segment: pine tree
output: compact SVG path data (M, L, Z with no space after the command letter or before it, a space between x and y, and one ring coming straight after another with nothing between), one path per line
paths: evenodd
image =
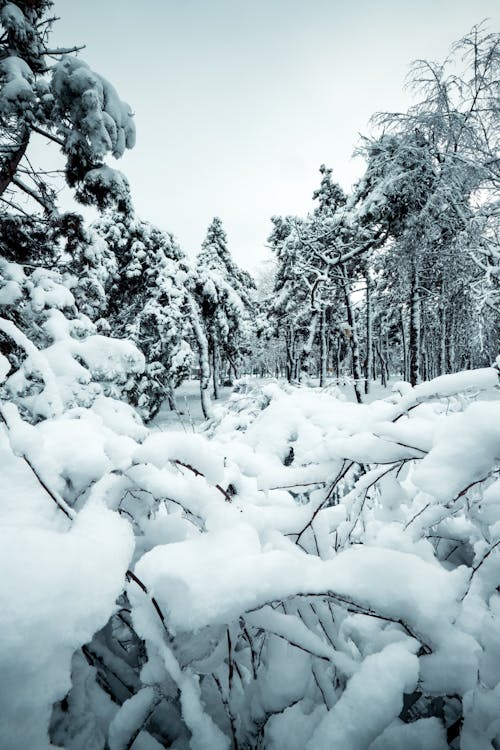
M189 290L190 272L183 253L172 235L132 215L124 216L117 213L109 213L92 226L94 252L84 245L79 260L79 296L88 303L93 296L99 301L91 316L100 328L116 337L131 339L145 356L146 363L145 372L129 382L128 397L131 403L139 408L145 418L152 419L166 398L171 408L175 409L174 390L189 374L192 352L188 342L191 336Z
M255 285L249 274L238 267L233 261L227 245L227 238L220 218L216 217L211 223L197 259L196 269L195 292L208 343L214 397L218 399L221 380L221 368L226 368L228 381L237 376L239 363L245 351L245 342L250 325L250 313L252 309Z
M15 2L0 1L0 241L0 308L1 322L0 349L10 362L10 374L3 393L15 400L28 419L36 420L47 416L43 372L50 372L45 363L49 360L54 371L50 378L60 406L89 405L100 395L121 395L131 373L138 374L144 367L143 357L130 342L104 338L87 315L80 311L73 292L76 282L67 261L82 246L90 247L81 216L75 213L59 214L55 188L50 175L34 170L28 157L31 138L39 135L56 144L65 156L65 178L81 202L94 204L99 208L113 204L126 211L130 204L127 181L122 174L109 168L104 161L107 153L117 157L134 144L135 130L130 109L119 97L113 86L74 54L77 48L51 49L49 39L54 18L50 14L53 4L48 0L19 0ZM85 304L86 310L103 302L96 299Z
M128 183L123 175L105 164L104 157L110 152L116 159L135 143L135 130L130 107L121 101L114 87L101 75L93 71L81 58L74 55L78 48L51 49L49 41L53 19L49 14L53 4L48 0L20 0L16 3L0 0L0 19L2 30L0 43L0 200L4 207L22 214L26 213L19 203L17 195L21 192L41 207L47 220L56 210L55 191L43 175L33 169L27 157L31 137L37 133L57 144L64 155L67 184L75 189L77 198L82 202L104 207L116 203L124 210L129 206Z

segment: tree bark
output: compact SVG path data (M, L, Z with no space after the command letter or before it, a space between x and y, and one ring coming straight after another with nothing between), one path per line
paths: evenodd
M380 340L377 340L376 345L376 350L380 363L380 374L382 388L387 386L388 374L387 362L381 350L381 345Z
M321 388L326 385L327 375L328 350L327 329L326 314L325 310L322 309L320 321L320 380L319 384Z
M372 324L371 290L371 283L369 269L366 268L365 276L366 284L366 346L365 369L365 394L368 394L370 390L370 381L372 376L373 362Z
M403 308L401 306L400 313L400 319L402 342L402 370L403 380L407 381L409 376L408 371L408 356L406 336L406 331Z
M19 140L19 144L17 148L6 162L1 171L0 176L0 197L9 186L14 177L20 162L26 151L29 143L30 133L26 125L21 131Z
M358 404L363 402L360 384L362 379L362 376L359 353L359 345L356 331L354 313L350 293L349 282L346 275L345 270L343 270L343 279L345 302L346 307L347 319L350 329L350 343L352 355L352 368L354 383L354 390Z
M177 409L174 390L170 382L167 386L166 394L169 407L170 411L177 411Z
M294 337L294 332L293 327L290 327L285 335L286 364L286 376L289 383L293 380L294 374L294 350L295 346Z
M440 341L439 364L439 374L441 375L446 374L447 368L447 341L446 337L447 333L447 316L446 305L444 295L444 288L441 291L442 300L440 308Z
M200 380L200 398L203 416L206 420L212 416L212 412L209 391L210 374L209 353L208 342L204 332L194 300L190 299L189 306L191 322L196 341L198 346L199 356Z
M456 333L456 321L454 312L452 312L450 321L449 330L449 348L448 352L449 370L451 372L455 372L457 368L456 365L455 349ZM474 366L473 364L472 353L471 358L470 369Z
M212 366L212 374L213 394L214 400L218 400L220 396L219 384L220 380L220 369L219 354L216 334L213 331L210 340Z
M309 376L311 367L312 351L318 323L320 317L320 313L318 310L314 310L312 314L308 337L303 349L303 355L301 359L300 370L300 380L304 376Z
M414 386L420 382L420 308L419 285L419 277L415 262L412 263L412 271L410 293L410 315L409 338L409 379L412 386Z

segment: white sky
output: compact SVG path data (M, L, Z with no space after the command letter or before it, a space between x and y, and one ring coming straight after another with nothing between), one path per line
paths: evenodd
M323 161L333 168L336 178L347 190L362 171L362 161L350 159L360 131L365 134L373 111L405 109L409 102L402 85L412 58L443 59L452 43L485 17L491 18L490 28L499 29L500 9L497 0L358 0L354 2L327 0L55 0L55 10L61 18L55 28L52 44L86 43L81 57L116 86L121 97L130 103L136 117L137 145L116 164L129 178L137 214L176 234L187 253L196 254L213 215L222 216L235 261L253 271L269 254L265 247L271 214L304 213L311 208L311 195L319 182L318 167Z

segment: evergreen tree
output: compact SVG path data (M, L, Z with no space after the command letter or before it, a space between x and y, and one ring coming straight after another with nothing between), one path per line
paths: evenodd
M144 367L144 358L131 343L103 337L88 316L80 312L73 292L77 282L66 261L83 245L90 246L82 218L76 213L59 214L55 190L46 173L34 170L28 157L30 141L34 134L42 135L60 148L65 157L65 178L80 201L102 207L115 204L125 211L129 206L128 184L123 176L104 163L107 153L119 158L134 143L135 131L130 109L118 96L113 86L74 54L77 48L51 49L49 39L54 18L50 14L53 4L48 0L8 2L0 0L0 248L0 349L9 362L10 373L2 395L14 399L28 419L37 420L51 413L44 399L48 389L43 373L51 375L51 406L57 401L60 407L91 404L100 395L121 395L131 373L139 373ZM86 309L97 303L88 301Z
M20 192L37 203L48 219L56 210L55 192L41 173L35 171L27 157L30 139L34 133L44 136L57 144L65 157L66 179L80 201L102 207L116 203L124 210L129 204L128 184L124 176L104 163L104 157L110 152L116 159L135 143L135 131L130 107L121 101L114 87L102 76L94 71L79 57L72 55L78 48L51 49L49 41L53 19L48 15L53 5L49 0L20 0L16 3L0 0L0 20L2 31L0 42L0 196L4 211L7 207L25 215L17 197Z
M172 235L132 215L124 216L117 213L109 213L93 225L90 246L83 245L78 259L79 269L78 295L87 306L93 298L96 302L94 310L89 313L100 329L116 337L130 339L144 355L146 363L145 371L129 382L128 397L131 403L139 408L145 418L150 419L156 414L164 399L168 399L171 409L175 408L174 389L188 376L192 357L189 341L191 334L189 292L188 288L190 273L183 253Z
M218 399L221 379L221 368L226 368L228 381L237 376L239 364L245 351L245 344L251 323L250 316L252 310L255 285L250 275L238 267L233 261L227 245L227 238L220 218L215 217L211 223L197 259L195 287L195 292L207 338L214 395Z

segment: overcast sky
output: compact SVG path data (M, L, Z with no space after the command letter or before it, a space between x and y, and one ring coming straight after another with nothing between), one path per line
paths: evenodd
M350 159L360 133L367 133L369 119L374 110L404 110L410 102L402 87L410 60L420 57L442 60L452 43L485 17L491 18L491 28L498 29L500 10L495 0L245 0L56 0L57 24L52 42L59 44L86 43L81 57L116 86L122 98L130 103L136 118L137 146L116 164L128 175L138 216L174 232L187 252L196 253L213 215L222 217L236 261L252 271L268 254L265 244L271 214L304 213L312 207L311 195L319 181L318 167L323 161L333 168L336 178L347 190L362 171L362 161Z

